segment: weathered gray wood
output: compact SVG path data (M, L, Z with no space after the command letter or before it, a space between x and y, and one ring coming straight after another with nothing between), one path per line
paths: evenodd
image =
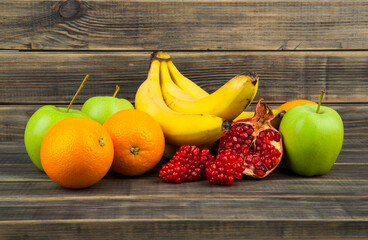
M327 91L324 102L368 102L368 52L345 51L341 52L275 52L169 52L172 56L173 61L181 72L209 92L214 91L237 74L247 71L254 71L258 73L260 78L259 89L256 98L263 97L266 101L279 103L294 99L307 99L318 101L320 90L324 87ZM76 103L82 103L91 97L98 95L113 95L116 83L121 87L117 97L125 98L133 102L136 91L141 83L146 80L151 52L94 52L90 53L72 52L67 53L55 52L32 53L28 52L0 52L0 104L40 104L55 103L62 104L67 106L86 74L91 75L77 99Z
M50 50L146 50L157 49L180 50L307 50L316 49L367 49L368 7L365 0L343 1L284 0L286 1L268 0L257 1L253 0L219 1L203 1L187 0L183 1L129 0L102 1L98 0L89 1L57 1L8 0L0 2L0 14L1 18L0 33L0 49L22 49L33 50L43 49Z
M113 221L97 220L90 220L26 221L6 221L0 222L0 236L3 239L22 239L26 240L33 239L43 240L48 239L74 239L83 240L106 239L106 235L111 240L130 239L206 239L210 238L217 239L287 239L293 240L298 239L316 239L320 240L329 239L367 239L368 231L368 222L364 220L334 220L330 221L308 220L299 220L301 221L277 219L268 221L262 220L210 220L206 219L202 220L153 220L147 221L143 219L135 220L117 220Z

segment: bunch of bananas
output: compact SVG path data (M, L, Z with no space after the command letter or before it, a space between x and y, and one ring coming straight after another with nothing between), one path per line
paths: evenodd
M146 112L155 118L159 123L163 130L167 144L178 146L187 144L201 146L208 146L215 142L229 129L231 122L248 107L253 100L258 90L258 76L254 73L240 74L231 79L216 91L211 94L209 94L193 82L181 74L173 63L169 54L164 52L157 52L151 55L151 62L147 78L138 89L135 98L135 105L136 109Z

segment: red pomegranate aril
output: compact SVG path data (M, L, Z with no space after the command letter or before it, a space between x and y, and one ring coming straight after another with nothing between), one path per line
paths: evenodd
M265 172L261 170L255 170L254 173L255 174L260 177L263 177L265 174Z
M195 146L184 145L180 147L173 157L170 159L168 163L164 164L159 172L159 178L166 182L178 183L185 182L195 181L203 178L205 174L205 166L206 162L211 161L215 158L211 155L209 149L205 149L201 150Z
M268 175L277 167L281 160L282 156L282 138L280 133L271 125L271 121L274 117L271 108L265 103L261 103L263 99L260 99L257 104L255 114L252 118L239 120L233 123L229 131L220 139L219 148L219 152L229 149L243 157L243 163L245 166L244 174L256 178L262 178Z
M275 135L274 139L277 143L278 142L281 140L281 135L279 133Z
M243 170L244 171L245 167L243 163L243 157L233 151L229 150L225 150L218 153L218 154L214 160L206 164L206 177L211 185L219 184L221 185L225 185L229 186L233 184L234 178L241 179Z

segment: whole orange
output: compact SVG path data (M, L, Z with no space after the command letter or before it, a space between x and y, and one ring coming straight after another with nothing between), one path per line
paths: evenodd
M298 100L293 100L285 103L283 104L278 107L277 108L277 109L286 111L286 112L292 108L296 106L297 106L307 103L318 104L314 102L313 101L301 99L296 99Z
M150 115L142 111L134 109L128 109L126 110L122 110L114 114L107 119L103 126L107 129L112 139L114 146L114 160L112 166L112 170L120 174L131 176L137 176L146 173L155 167L161 159L163 155L165 147L165 143L164 134L158 122Z
M85 188L93 185L102 179L106 175L112 164L114 151L112 141L108 133L101 124L93 120L86 118L73 117L62 120L55 124L46 134L41 146L41 164L46 173L53 181L66 188Z

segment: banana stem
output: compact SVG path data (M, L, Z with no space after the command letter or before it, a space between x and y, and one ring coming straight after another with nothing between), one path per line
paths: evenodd
M68 112L75 100L78 95L83 87L85 83L89 78L90 77L89 74L87 74L81 84L78 90L75 94L68 107L66 111L67 112Z
M319 99L318 106L316 111L317 115L319 112L323 97L326 92L327 91L323 89L322 91L321 89L321 94Z
M116 89L113 95L114 98L117 94L120 88L117 84L116 86Z

